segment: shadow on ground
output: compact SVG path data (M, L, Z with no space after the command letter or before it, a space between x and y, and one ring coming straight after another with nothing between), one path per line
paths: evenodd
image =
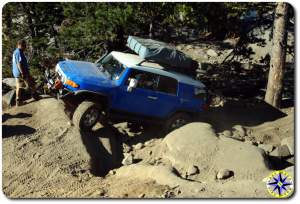
M217 132L221 132L225 130L231 130L234 125L250 126L256 126L261 124L267 122L273 121L286 116L286 114L277 109L263 101L251 102L244 100L230 100L225 103L223 107L210 108L207 112L199 116L199 121L210 123Z
M16 136L32 134L36 131L35 129L30 127L26 125L7 125L3 124L2 127L2 138L7 138L12 136ZM12 115L8 113L4 113L2 116L2 123L3 123L10 119L17 118L27 118L32 116L32 114L24 113L20 113L13 115Z
M12 115L8 113L4 113L2 116L2 122L4 122L8 120L8 119L17 118L25 118L33 116L31 115L33 114L24 113L20 113L13 115Z
M35 129L25 125L2 125L2 138L6 138L14 136L17 136L26 135L32 134L37 130Z
M287 161L283 158L272 156L268 155L267 159L268 159L269 164L268 164L270 169L275 170L281 170L291 166L293 166L293 164Z
M120 142L120 138L117 137L119 133L117 129L112 126L108 126L106 127L102 127L98 129L89 131L80 131L82 141L87 151L90 156L90 170L93 175L98 176L105 176L110 170L121 166L121 162L123 158L122 155L122 143Z
M140 143L144 143L152 139L157 139L162 138L166 136L166 133L163 131L162 126L151 124L138 125L132 124L128 124L129 132L134 133L134 136L129 136L128 134L119 132L120 136L122 136L124 142L130 144L130 145L134 145Z
M120 131L112 125L108 125L89 131L80 131L82 141L90 157L90 170L93 175L98 176L104 176L112 169L120 167L123 159L123 143L133 145L139 143L143 143L153 138L163 137L164 135L159 133L157 129L141 127L141 126L135 128L134 130L140 132L134 136L130 136L125 133ZM138 131L136 128L140 128Z

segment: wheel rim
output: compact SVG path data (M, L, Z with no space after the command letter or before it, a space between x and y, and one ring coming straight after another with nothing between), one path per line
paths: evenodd
M95 124L97 120L99 115L99 111L95 108L92 108L88 110L85 115L83 119L83 123L86 127L90 127L94 125Z
M179 118L175 120L171 125L171 129L176 129L186 124L186 120L182 118Z

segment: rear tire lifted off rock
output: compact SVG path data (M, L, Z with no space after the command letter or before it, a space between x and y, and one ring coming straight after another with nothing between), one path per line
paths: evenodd
M99 118L101 113L101 105L90 101L83 101L76 109L73 115L73 123L78 129L83 130L89 130L95 125Z

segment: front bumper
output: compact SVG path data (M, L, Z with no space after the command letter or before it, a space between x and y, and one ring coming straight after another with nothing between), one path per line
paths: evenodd
M58 98L58 99L62 99L68 96L73 94L72 92L65 88L63 83L61 80L60 76L55 72L50 73L52 72L51 71L47 69L44 75L47 82L47 87L51 95L52 95Z

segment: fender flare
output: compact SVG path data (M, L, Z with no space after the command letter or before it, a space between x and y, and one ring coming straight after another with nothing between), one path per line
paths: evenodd
M91 91L87 90L77 90L79 91L74 91L73 94L76 98L77 97L84 96L85 94L89 96L93 100L98 101L98 99L105 99L103 104L106 107L108 107L111 99L110 99L108 95L100 92Z
M84 94L88 93L86 94L94 94L95 95L107 97L107 95L102 93L92 91L86 90L76 90L78 91L74 91L73 93L76 97L76 95Z
M168 114L166 118L165 117L166 120L170 118L176 114L179 113L183 113L187 114L192 117L194 117L194 116L196 113L189 111L185 109L177 109Z

